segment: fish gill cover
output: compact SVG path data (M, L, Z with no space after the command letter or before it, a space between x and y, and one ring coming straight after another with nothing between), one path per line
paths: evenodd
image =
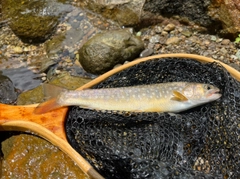
M123 113L103 112L75 107L70 108L66 122L66 133L70 144L98 170L100 174L107 178L162 178L166 179L171 178L175 179L190 178L227 178L235 179L240 178L240 87L240 83L231 76L223 67L216 63L209 63L203 64L197 61L181 58L168 58L146 61L124 70L110 77L106 80L95 86L94 88L104 88L168 82L182 81L208 83L216 86L221 89L222 96L219 100L188 110L178 114L158 113Z

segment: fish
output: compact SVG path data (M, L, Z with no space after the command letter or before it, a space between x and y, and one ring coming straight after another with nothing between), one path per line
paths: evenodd
M203 104L211 102L220 98L221 96L219 88L209 84L189 82L168 82L166 83L161 83L123 87L111 88L92 89L76 90L68 90L49 84L43 84L44 94L50 99L38 105L35 109L35 114L42 114L66 106L79 106L82 108L92 109L104 111L115 111L138 112L161 112L178 113Z

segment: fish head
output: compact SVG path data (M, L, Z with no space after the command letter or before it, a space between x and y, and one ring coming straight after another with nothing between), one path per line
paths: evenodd
M214 86L209 84L195 83L188 83L185 88L184 87L182 92L185 97L189 100L193 101L197 103L204 103L216 100L221 97L220 90L220 89Z

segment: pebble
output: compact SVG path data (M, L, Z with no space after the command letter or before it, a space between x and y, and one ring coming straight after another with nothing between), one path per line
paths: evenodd
M45 76L41 78L42 81L46 81L47 80L47 76L46 78Z
M164 30L168 32L169 32L175 29L175 25L171 23L167 25L164 27Z
M204 42L205 45L209 45L210 43L210 41L206 40Z
M159 35L155 35L151 37L149 41L151 42L149 43L159 43L160 41L160 36Z
M167 31L162 31L161 35L165 36L169 34L168 33Z
M223 54L227 54L228 52L225 48L221 48L220 50Z
M140 54L140 57L145 57L149 56L153 53L153 49L147 49L143 50Z
M164 24L158 24L158 25L150 27L142 33L141 37L144 41L146 49L153 49L155 55L156 54L182 53L189 53L196 54L216 59L221 61L227 64L240 71L240 50L236 47L238 47L234 42L230 40L225 38L225 39L218 36L217 35L203 34L198 31L193 29L193 27L180 24L175 26L175 29L170 32L165 30L168 30ZM154 40L156 35L160 35L160 42Z
M211 41L216 41L217 40L216 36L212 35L211 37Z
M20 54L23 53L23 49L21 47L17 46L13 48L14 53Z
M221 43L223 45L228 45L230 42L230 40L228 39L223 39Z
M178 31L182 33L180 34L182 34L187 37L190 37L192 34L192 32L188 30L183 30L185 31Z
M181 40L177 37L170 37L170 39L169 37L165 43L167 45L172 44L176 44Z
M239 49L235 55L240 61L240 51Z
M156 26L155 28L155 32L159 34L162 32L162 28L160 26Z

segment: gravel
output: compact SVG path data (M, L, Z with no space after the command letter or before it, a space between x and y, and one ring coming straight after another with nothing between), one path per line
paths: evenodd
M141 30L141 37L144 42L146 49L153 49L153 54L158 54L181 53L185 53L196 54L212 58L223 62L236 69L240 72L240 49L238 49L238 45L228 39L225 39L215 35L211 35L206 33L201 32L192 26L189 26L180 24L176 25L171 23L167 24L160 24L146 28Z

